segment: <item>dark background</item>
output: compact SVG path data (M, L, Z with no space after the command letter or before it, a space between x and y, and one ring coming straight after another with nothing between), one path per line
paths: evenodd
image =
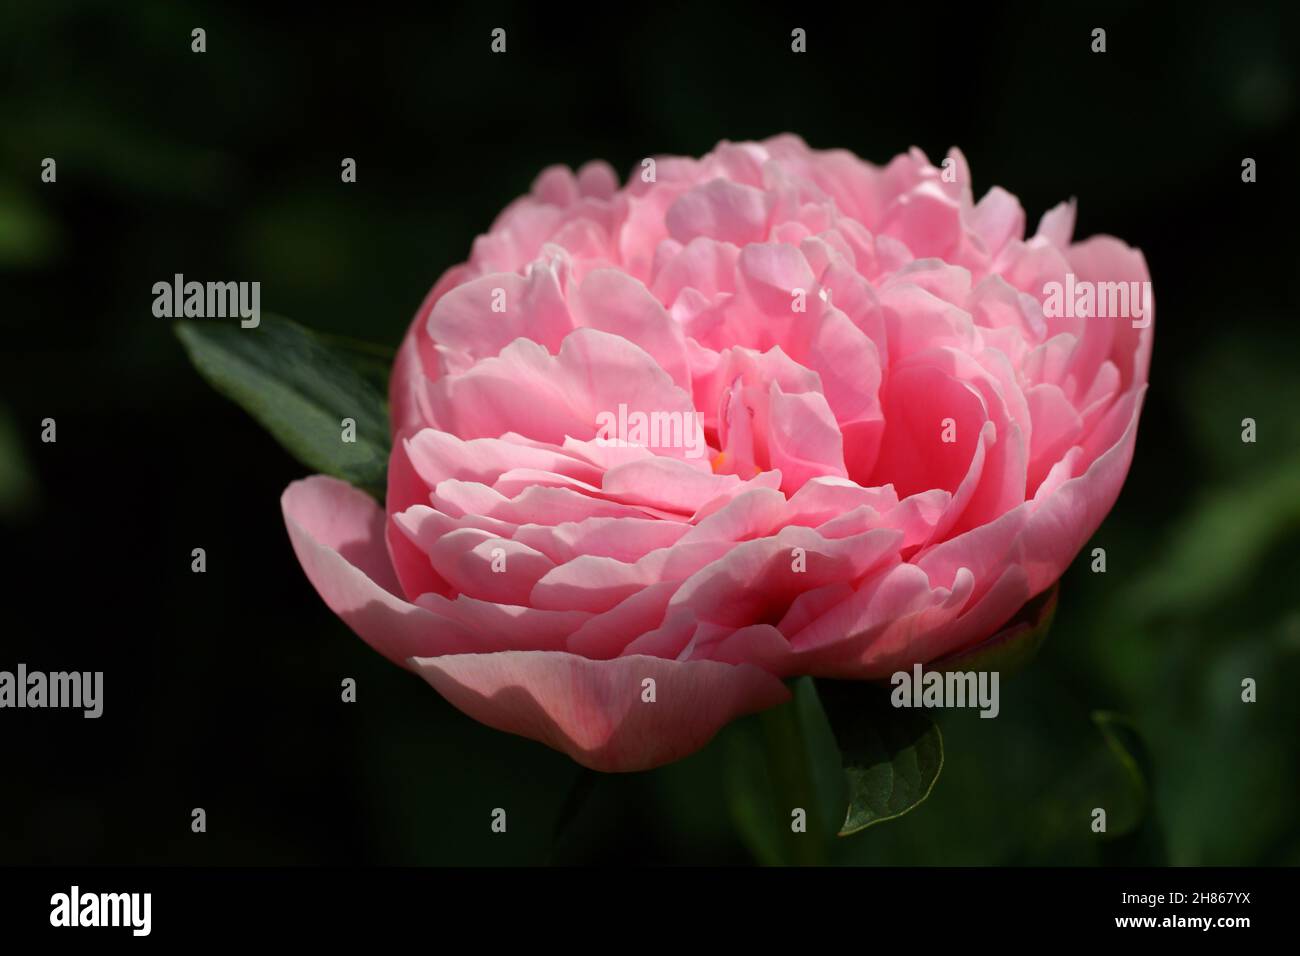
M4 585L0 669L104 670L105 713L0 710L0 863L466 863L570 861L738 862L781 859L752 822L763 790L746 786L746 721L685 762L648 774L601 778L561 840L552 835L578 768L560 754L475 724L353 637L316 596L293 558L278 509L280 491L305 470L191 370L168 321L152 317L152 284L173 276L262 282L262 307L323 330L395 346L428 288L545 165L605 158L624 174L648 154L701 154L718 142L796 131L815 147L845 147L878 164L915 144L936 160L954 143L969 157L977 194L998 183L1019 196L1032 226L1058 200L1079 198L1078 237L1111 232L1146 252L1158 304L1155 355L1135 460L1119 504L1064 580L1056 627L1035 663L1003 688L1000 719L944 718L948 763L931 799L910 815L816 850L810 858L872 863L1300 863L1300 702L1300 413L1296 219L1297 6L1095 4L943 9L855 5L856 15L699 4L473 4L471 9L295 6L159 3L9 3L0 16L0 535ZM1090 715L1101 708L1131 717L1145 756L1128 834L1101 841L1087 829L1089 809L1127 783ZM1087 551L1107 548L1108 573L1089 573ZM489 833L491 808L508 809L508 835ZM1259 681L1259 703L1240 703L1241 678ZM491 55L489 32L505 27L509 52ZM358 183L340 183L342 157L358 160ZM359 681L357 704L339 702L343 677ZM808 53L789 52L794 26L808 30ZM207 549L208 573L190 573L192 548ZM208 833L190 832L191 808L206 808ZM1107 29L1107 53L1090 53L1092 27ZM207 53L190 52L191 28L207 29ZM44 417L57 419L58 443L39 442ZM39 181L45 156L58 160L57 184ZM1258 160L1258 183L1241 182L1242 158ZM1257 419L1258 443L1241 442L1242 418Z

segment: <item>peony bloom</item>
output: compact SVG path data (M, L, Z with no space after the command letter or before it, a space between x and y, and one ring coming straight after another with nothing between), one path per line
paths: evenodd
M446 272L423 302L395 361L390 392L393 440L385 507L341 481L319 476L291 484L281 502L296 555L324 601L376 650L420 675L460 710L489 725L539 740L598 770L636 770L669 762L701 748L728 720L787 700L783 678L802 675L871 680L978 645L1057 579L1113 506L1131 461L1153 339L1149 304L1138 321L1148 271L1142 253L1109 236L1073 243L1074 204L1049 210L1030 239L1017 198L995 187L975 203L965 160L955 149L938 169L917 149L881 167L783 135L761 143L722 144L702 159L663 157L640 164L622 189L607 164L550 168L475 241L469 261ZM1130 312L1115 313L1116 291L1133 289ZM1065 298L1059 292L1095 287L1097 298Z

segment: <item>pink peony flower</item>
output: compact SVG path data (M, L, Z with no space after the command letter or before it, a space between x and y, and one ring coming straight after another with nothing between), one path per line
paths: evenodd
M446 272L421 305L391 376L392 450L385 508L343 482L319 476L290 484L281 502L295 552L322 599L376 650L417 673L473 719L543 742L598 770L634 770L663 764L700 749L728 720L787 700L783 679L797 674L874 680L980 643L1059 577L1114 504L1131 460L1152 345L1147 265L1141 253L1105 235L1073 244L1074 203L1052 208L1028 240L1020 203L998 187L974 203L966 162L955 149L938 169L917 149L877 168L844 151L816 151L788 134L760 143L723 143L702 159L663 157L639 165L623 189L607 164L550 168L475 241L469 261ZM1097 298L1059 301L1068 277L1070 291L1098 285ZM1120 284L1135 295L1121 315L1113 309Z

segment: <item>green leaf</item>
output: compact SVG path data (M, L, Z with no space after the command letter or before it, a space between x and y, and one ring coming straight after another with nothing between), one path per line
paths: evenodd
M320 342L343 359L366 380L370 382L379 390L381 395L387 395L390 372L396 358L396 350L390 347L364 341L345 336L317 331L315 335Z
M1089 853L1122 858L1119 854L1141 847L1144 852L1128 862L1159 860L1164 854L1161 837L1151 817L1150 764L1146 748L1133 721L1116 713L1092 710L1089 721L1070 724L1079 732L1056 733L1057 745L1069 761L1044 780L1044 785L1034 797L1023 822L1028 852L1041 855L1030 857L1025 863L1069 854L1072 847L1087 847ZM1096 833L1094 815L1097 809L1105 811L1106 831Z
M725 774L729 813L741 840L759 864L766 866L786 865L793 862L789 838L785 836L775 803L779 798L764 744L764 737L756 717L751 716L724 729L721 737L724 742Z
M972 647L934 662L928 669L947 671L997 672L1004 677L1021 671L1036 655L1051 628L1058 602L1059 582L1031 600L1001 629L991 637Z
M943 767L943 741L938 727L923 710L894 708L889 700L889 688L871 683L818 680L817 689L840 750L849 793L848 808L838 835L847 836L872 825L902 816L926 801Z
M1122 786L1115 788L1122 791L1129 797L1122 803L1123 813L1112 815L1109 832L1122 835L1133 831L1140 824L1149 804L1148 778L1150 760L1143 741L1136 727L1129 718L1114 712L1098 710L1091 714L1092 721L1101 733L1110 756L1117 767Z
M828 861L830 845L842 819L846 796L839 751L820 703L813 678L803 676L791 682L792 699L784 705L753 715L727 731L726 740L728 793L731 813L743 841L759 862L765 865L820 865ZM804 827L798 831L792 825L795 809L803 811Z
M259 326L245 329L236 324L208 320L176 322L176 332L196 368L212 386L246 410L305 466L382 494L390 445L387 412L382 394L373 382L359 374L350 358L325 344L315 333L287 319L263 314ZM355 421L355 442L343 442L343 419Z

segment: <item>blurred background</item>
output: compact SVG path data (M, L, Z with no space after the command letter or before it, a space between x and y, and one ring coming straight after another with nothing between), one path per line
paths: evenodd
M470 10L327 12L317 4L240 11L225 3L7 3L0 15L0 557L5 573L0 669L104 670L106 713L0 711L0 863L721 863L823 861L881 864L1300 864L1300 395L1296 231L1297 7L1183 4L1174 10L1124 3L940 11L910 7L849 20L804 9L781 16L695 3L572 11L565 5L475 3ZM151 315L152 283L173 276L261 281L262 308L324 330L395 347L426 291L545 165L605 158L626 174L646 154L701 154L721 139L753 139L785 131L880 162L915 144L936 160L954 143L969 157L977 195L997 183L1019 196L1032 226L1051 204L1078 197L1078 236L1111 232L1146 252L1159 308L1151 383L1132 471L1117 507L1063 580L1056 625L1035 662L1002 685L1001 717L943 716L947 763L930 800L909 815L846 839L812 837L792 849L779 793L766 786L758 717L737 723L695 757L652 773L585 780L565 756L476 724L366 647L329 613L302 575L282 527L279 493L305 469L191 369L168 321ZM1093 806L1114 807L1106 840L1087 828ZM508 809L508 837L489 832L491 808ZM1124 746L1093 716L1122 714ZM490 30L507 29L507 55L489 53ZM1089 572L1091 547L1107 549L1107 573ZM342 678L358 680L358 703L340 703ZM808 53L790 53L792 28L807 29ZM358 182L340 183L342 157L357 159ZM192 548L207 549L207 574L190 573ZM191 833L191 808L207 810L208 833ZM57 159L57 184L40 182L42 158ZM1241 703L1242 678L1258 681L1258 703ZM192 28L207 30L207 53L190 52ZM1092 28L1107 29L1107 52L1090 52ZM1258 161L1258 183L1241 182L1243 158ZM45 417L57 420L57 444L39 441ZM1257 420L1258 442L1241 442L1244 417Z

